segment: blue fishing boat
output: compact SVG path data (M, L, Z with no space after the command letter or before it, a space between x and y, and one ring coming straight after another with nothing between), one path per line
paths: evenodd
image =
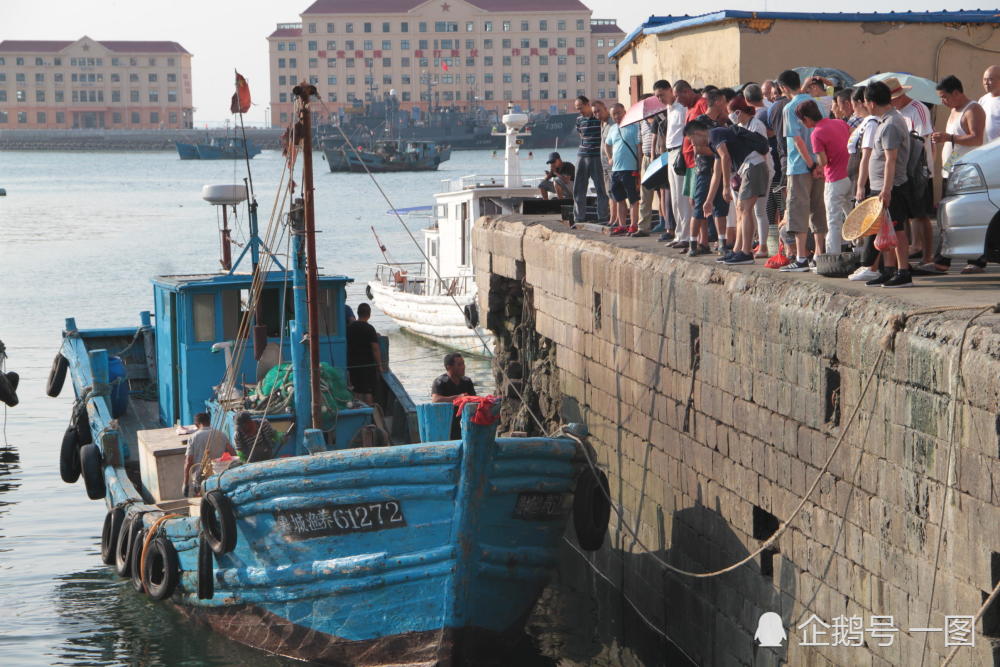
M356 148L344 143L329 146L323 150L331 172L367 172L378 173L409 171L426 171L437 170L440 164L450 159L451 151L450 146L429 141L420 141L391 139L375 140L369 148L362 147Z
M373 406L342 400L346 353L345 289L350 277L316 274L309 102L316 94L314 86L296 86L299 152L302 158L302 198L290 203L286 225L276 216L260 238L253 194L243 186L207 186L202 196L223 208L247 204L250 241L236 262L219 272L154 277L153 312L140 312L138 326L84 329L69 317L46 389L58 396L68 372L77 401L61 447L60 472L68 483L82 478L89 498L104 500L108 509L101 538L101 557L140 591L239 642L281 655L331 665L418 665L501 664L553 569L569 520L582 547L596 550L604 539L609 514L607 478L586 463L583 427L573 427L570 437L496 437L498 405L492 397L462 408L462 439L449 439L454 405L414 405L391 370L380 374ZM212 425L232 437L249 416L258 425L247 462L201 457L201 494L186 494L185 425L199 412L210 412ZM282 229L290 231L290 266L283 268L268 246ZM254 455L265 420L276 433L272 456L259 460ZM253 271L237 271L248 252Z
M252 141L237 137L212 138L210 143L200 143L195 146L199 160L227 159L251 159L262 151Z
M198 151L196 144L180 142L174 141L179 156L181 160L199 159Z

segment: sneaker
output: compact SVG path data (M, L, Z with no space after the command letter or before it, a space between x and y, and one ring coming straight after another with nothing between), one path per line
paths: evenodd
M695 243L691 243L689 250L687 254L690 257L694 257L703 255L710 254L709 249L704 245Z
M891 275L888 271L877 274L877 277L867 281L865 284L867 286L875 286L879 287L883 285L886 281L890 279Z
M619 226L611 229L610 236L623 236L628 234L628 227Z
M650 234L647 232L639 230L640 231L634 231L629 233L628 236L635 238L640 238L649 237Z
M722 263L726 261L735 254L733 251L727 249L726 251L715 259L715 263Z
M911 274L909 270L897 270L893 276L883 282L882 287L885 288L891 288L912 287L913 285Z
M726 259L724 263L728 265L737 265L754 264L754 256L748 253L735 252Z
M674 235L668 232L659 234L658 241L663 242L673 242L674 238Z
M699 244L699 250L700 254L704 255L711 254L712 251L710 250L708 245L703 244Z
M873 271L868 267L862 266L849 276L848 275L848 280L853 281L862 281L866 282L880 276L879 272Z
M795 260L784 266L779 269L782 272L806 272L810 270L809 260Z
M679 250L683 252L688 250L692 244L688 242L674 242L668 246Z
M665 228L662 222L655 225L655 226L651 228L650 232L655 233L659 233L664 232Z

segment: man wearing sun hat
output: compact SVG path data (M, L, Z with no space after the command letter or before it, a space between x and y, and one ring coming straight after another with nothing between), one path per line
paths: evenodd
M933 125L928 107L924 103L909 97L906 93L912 86L903 85L893 76L882 81L889 87L892 98L892 105L903 117L910 131L923 138L929 172L932 168L933 149L930 143L930 136L933 132ZM929 217L933 204L932 187L927 187L924 192L911 197L910 243L914 246L920 246L924 265L933 259L933 234Z

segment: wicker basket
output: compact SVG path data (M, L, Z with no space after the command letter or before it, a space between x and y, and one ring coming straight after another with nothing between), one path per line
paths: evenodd
M877 233L884 209L882 202L878 197L870 197L857 205L845 219L842 229L842 236L844 240L851 241L867 235L872 235Z

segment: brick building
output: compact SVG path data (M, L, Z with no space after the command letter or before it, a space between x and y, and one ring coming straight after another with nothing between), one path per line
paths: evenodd
M306 77L317 88L330 111L381 98L394 89L402 107L476 107L503 111L509 102L528 110L572 111L572 100L578 93L600 98L614 98L617 89L616 70L606 55L625 35L613 20L591 19L591 10L578 0L552 0L540 4L526 0L317 0L301 14L301 23L281 23L269 37L272 124L284 124L291 113L290 88Z
M10 40L0 41L0 129L50 129L83 128L133 129L190 128L193 124L192 111L191 54L178 43L170 41L97 41L85 36L75 41L38 41Z

